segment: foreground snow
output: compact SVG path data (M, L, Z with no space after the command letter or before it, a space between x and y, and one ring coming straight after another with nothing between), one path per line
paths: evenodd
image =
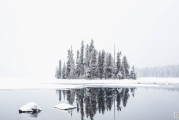
M11 78L12 79L7 79L0 79L0 89L40 89L63 89L74 88L93 87L153 87L164 86L179 85L179 78L139 78L136 80L126 80L128 79L122 80L93 80L75 79L77 80L72 79L70 80L64 79L58 80L60 79L35 79L37 80L31 79L20 79L22 80Z

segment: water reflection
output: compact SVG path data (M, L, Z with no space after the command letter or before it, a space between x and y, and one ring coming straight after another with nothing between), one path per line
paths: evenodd
M36 113L32 112L23 112L25 113L20 113L18 114L23 114L25 116L31 117L35 118L39 116L37 115L41 112L34 112Z
M86 115L86 117L91 119L92 120L97 112L101 113L99 114L104 114L105 112L110 111L115 105L114 110L121 111L123 107L126 107L127 105L128 100L130 97L130 96L134 97L135 93L135 88L82 88L84 89L80 89L62 90L57 90L57 91L59 95L59 101L61 102L63 97L69 104L72 104L73 106L74 102L76 102L77 108L77 113L78 111L81 115L81 120L84 120L84 115Z

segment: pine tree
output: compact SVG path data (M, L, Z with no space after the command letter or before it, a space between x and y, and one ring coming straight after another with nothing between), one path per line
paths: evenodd
M94 49L94 42L92 38L89 48L89 53L91 53Z
M97 53L95 49L92 51L91 50L90 57L90 64L89 68L90 66L91 75L91 79L92 79L96 78L96 74L95 73L96 67L97 65L96 64L97 60L96 59Z
M84 41L82 41L81 44L80 57L80 76L83 77L84 73Z
M129 67L130 69L126 56L123 56L122 66L123 68L123 77L126 78L124 79L129 78Z
M95 72L96 68L96 64L97 60L96 61L97 53L94 47L94 43L92 39L90 44L89 51L89 66L91 77L90 75L91 79L94 79L96 77Z
M61 60L59 60L59 69L58 74L58 78L61 78Z
M113 71L112 75L113 73L112 78L115 79L117 78L117 70L116 61L116 57L115 44L114 45L114 55L113 66L113 70L111 71Z
M85 76L84 74L85 78L87 78L89 77L89 71L90 73L89 66L89 47L87 43L85 51L84 66L85 74L84 72Z
M67 75L66 74L66 68L67 70L65 63L66 62L64 62L62 70L62 79L66 79Z
M105 75L105 66L106 64L105 65L106 60L105 59L106 55L105 57L106 54L104 50L102 50L102 55L101 68L101 72L102 78L100 79L105 78L106 78Z
M130 73L130 78L132 79L136 79L136 75L134 66L133 66Z
M71 46L71 57L70 61L71 59L70 64L71 64L70 73L70 77L68 78L73 79L75 78L75 62L73 56L73 51Z
M113 78L112 77L113 73L112 68L113 70L112 61L112 57L110 52L107 56L106 65L106 69L107 79Z
M103 79L102 78L103 73L102 60L102 56L101 51L99 51L98 56L97 69L96 74L97 72L97 78Z
M67 70L66 75L68 79L72 79L75 78L75 63L73 57L73 52L71 47L71 50L68 50L68 55L67 60L68 58L67 63Z
M122 71L121 58L120 59L121 55L121 52L118 52L117 55L116 69L116 74L118 78L118 79L122 79Z
M69 78L70 77L71 65L71 52L72 51L68 50L67 62L67 66L66 71L67 69L66 74L66 78Z
M78 78L80 77L80 63L79 50L77 52L76 65L75 73L75 77Z

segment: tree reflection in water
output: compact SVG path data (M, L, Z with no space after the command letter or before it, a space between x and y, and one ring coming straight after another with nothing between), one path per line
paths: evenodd
M78 111L81 115L81 120L84 120L84 115L86 114L87 119L89 116L91 120L93 120L94 117L97 111L101 114L103 114L107 111L111 111L111 110L114 106L114 110L121 111L123 107L126 107L127 103L128 100L130 96L134 97L136 88L82 88L84 89L79 89L61 90L57 90L57 91L59 95L59 101L61 101L63 97L68 103L73 105L74 103L75 102L76 102L77 108L77 113Z

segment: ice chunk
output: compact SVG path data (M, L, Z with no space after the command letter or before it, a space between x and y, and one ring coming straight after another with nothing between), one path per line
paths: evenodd
M41 111L42 110L37 104L33 102L30 102L26 104L21 107L20 106L19 113L26 112L30 112L37 113Z
M57 104L57 105L53 107L56 108L57 108L61 110L67 110L76 108L77 107L66 103L59 103L61 104Z

